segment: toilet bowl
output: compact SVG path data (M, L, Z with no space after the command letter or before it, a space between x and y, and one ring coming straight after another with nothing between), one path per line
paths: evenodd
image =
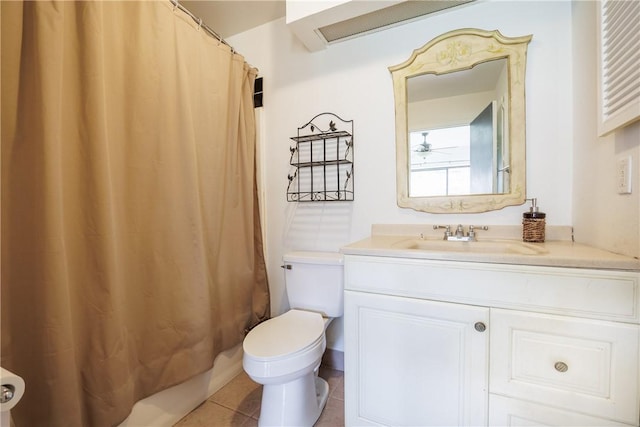
M254 381L264 386L259 422L259 426L312 426L320 415L327 401L329 388L325 380L319 378L317 374L326 345L325 327L330 321L318 313L294 309L259 325L248 334L243 343L244 354L243 359L244 370Z
M246 373L256 382L263 385L261 409L258 422L259 426L290 426L311 427L316 422L325 406L330 391L326 381L318 377L318 371L326 345L325 331L332 318L341 316L343 312L343 296L342 257L339 253L295 252L284 255L285 283L291 310L258 325L247 334L243 343L243 366Z

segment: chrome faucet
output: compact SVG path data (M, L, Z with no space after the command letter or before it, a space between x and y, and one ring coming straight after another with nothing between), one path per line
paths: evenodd
M479 226L469 225L467 234L465 234L463 224L458 224L456 228L455 233L452 233L449 225L446 226L436 225L433 226L434 229L444 228L445 230L443 240L454 241L476 241L476 229L479 228L483 230L488 230L488 226Z

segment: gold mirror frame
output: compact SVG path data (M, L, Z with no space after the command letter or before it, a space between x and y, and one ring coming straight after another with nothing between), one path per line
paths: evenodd
M431 213L475 213L501 209L507 206L524 204L526 196L525 128L525 74L527 46L533 35L511 38L505 37L498 30L490 31L475 29L461 29L446 33L432 40L419 49L414 50L409 59L399 65L388 67L392 75L395 101L396 129L396 154L397 200L398 206ZM507 59L508 77L509 114L510 176L509 193L451 196L409 197L409 162L407 84L408 78L430 73L437 75L470 69L477 64L503 58Z

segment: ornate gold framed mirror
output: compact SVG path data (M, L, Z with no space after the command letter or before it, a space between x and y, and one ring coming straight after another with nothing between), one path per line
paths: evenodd
M525 152L525 73L527 46L533 36L509 38L496 31L473 29L460 29L443 34L413 52L407 61L389 68L392 75L395 99L397 198L398 206L433 213L474 213L500 209L525 202L526 175Z

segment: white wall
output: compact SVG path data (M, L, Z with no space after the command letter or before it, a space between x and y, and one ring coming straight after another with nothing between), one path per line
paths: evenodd
M407 113L408 117L408 128L409 132L420 131L426 129L433 129L458 126L471 123L493 100L500 99L494 90L493 92L479 92L456 96L419 101L408 103Z
M373 223L520 224L525 206L511 207L498 211L479 214L427 214L397 207L395 196L394 104L391 77L387 67L404 62L414 50L442 33L459 28L474 27L489 30L498 29L506 36L534 35L529 47L526 81L527 111L527 197L537 197L550 225L572 225L573 124L571 3L564 1L480 1L466 6L383 31L332 45L325 51L310 53L289 31L283 18L233 37L228 40L264 77L264 107L262 135L265 139L264 172L266 179L266 226L267 264L270 282L273 314L278 314L287 309L281 265L282 253L292 249L337 251L343 245L368 236ZM354 121L355 202L311 203L286 203L290 137L296 135L297 128L319 113L328 111ZM334 332L329 335L329 347L342 349L340 322L334 322Z
M596 2L575 2L573 6L574 74L574 137L574 217L575 237L579 241L631 256L640 257L640 160L640 122L602 138L597 137L597 98L597 63ZM632 193L623 195L617 193L615 185L616 171L615 167L617 159L631 155L632 161Z

